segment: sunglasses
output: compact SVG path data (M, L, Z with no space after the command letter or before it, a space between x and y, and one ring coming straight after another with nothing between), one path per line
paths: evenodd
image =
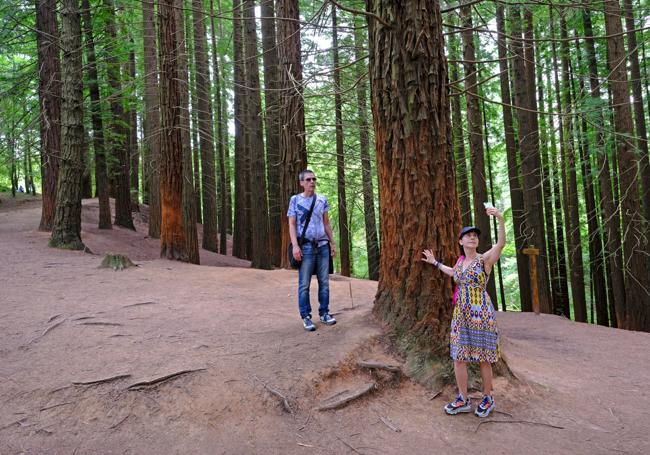
M311 178L307 178L303 179L303 181L312 182L310 181L316 182L317 180L317 178L315 177Z

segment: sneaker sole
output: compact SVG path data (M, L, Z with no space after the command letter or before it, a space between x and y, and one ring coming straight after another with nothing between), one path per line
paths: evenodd
M326 325L335 325L337 322L336 321L332 322L326 322L322 321L320 322Z
M446 408L444 408L444 411L449 415L456 415L460 413L467 413L471 412L471 407L464 407L462 408L461 408L453 410L449 410Z
M307 331L311 332L316 330L316 327L304 327L304 330Z
M475 415L480 418L484 418L488 417L491 412L495 409L495 405L493 404L488 410L482 413L478 411L478 408L475 412Z

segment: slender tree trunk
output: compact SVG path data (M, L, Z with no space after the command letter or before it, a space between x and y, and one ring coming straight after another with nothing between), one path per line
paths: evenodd
M59 55L58 31L56 16L56 0L36 0L36 32L38 56L40 133L42 190L42 210L39 231L51 231L53 225L55 208L57 183L59 171L59 160L61 145L61 126L60 122L61 96L61 81Z
M62 69L61 144L61 164L58 182L55 214L51 238L49 244L54 247L81 250L85 247L81 239L81 181L84 167L82 154L84 137L83 120L83 86L81 29L79 5L78 0L63 0L61 12L61 25Z
M335 99L335 127L336 149L338 205L339 243L339 258L341 266L340 274L349 277L351 273L350 240L350 236L348 220L348 211L346 193L345 170L345 159L342 112L341 82L338 43L338 38L336 6L332 3L332 44L333 76Z
M469 177L463 131L463 124L461 106L461 99L460 86L455 87L457 93L451 96L452 138L456 170L456 185L460 203L462 220L464 226L472 226L472 211L470 199ZM449 36L448 46L453 59L458 59L460 55L458 39L455 33ZM451 81L460 81L459 69L457 63L450 63L450 77Z
M202 206L203 231L202 248L214 252L218 252L218 240L216 202L216 175L214 158L215 154L214 148L213 121L211 98L211 82L209 76L209 62L207 48L205 20L203 0L192 0L193 12L194 51L197 105L201 160Z
M137 132L137 111L133 103L129 103L129 108L127 114L129 130L130 172L130 185L131 207L132 211L139 212L139 192L140 181L139 177L140 167L139 163L140 159ZM133 92L132 98L136 98L136 72L135 43L132 35L129 31L129 37L130 47L127 65L129 81L133 86L132 90Z
M82 145L82 158L83 170L81 195L82 199L87 199L92 198L92 179L90 174L91 166L89 162L90 160L90 155L89 138L87 134L84 134Z
M250 256L253 268L266 269L272 269L272 264L270 254L268 209L263 129L260 88L257 37L253 0L244 0L244 23L246 50L246 68L248 119L250 145L250 186L251 192L250 211L250 221L252 232Z
M144 66L144 98L145 110L144 125L146 184L149 201L149 218L148 235L152 238L160 238L161 213L160 202L160 172L159 168L160 156L160 122L158 80L158 65L156 51L156 35L153 2L146 0L142 0L143 20Z
M177 23L174 12L174 6L175 0L159 0L158 7L158 25L160 54L160 102L161 124L160 192L161 202L161 258L187 261L186 243L185 232L183 228L182 196L183 192L183 149L181 133L181 105L179 83L178 54L178 46L176 40Z
M642 200L646 222L650 222L650 157L648 151L648 143L643 102L643 97L641 81L641 75L634 13L632 5L632 0L624 0L625 19L628 41L628 52L630 67L630 71L635 125L637 146L636 154L640 169L642 189Z
M106 154L104 138L104 131L99 88L92 23L89 0L83 0L82 3L86 40L85 46L87 53L88 89L89 89L91 110L91 119L93 131L93 147L95 159L95 178L96 188L99 204L99 216L98 229L112 229L111 212L108 193L108 181L106 161Z
M362 179L364 206L364 216L368 265L368 277L372 280L379 280L379 259L380 255L375 215L375 201L373 187L372 161L370 155L370 147L367 96L368 91L366 71L367 71L366 61L362 60L363 46L362 25L359 21L355 21L355 30L354 34L355 44L355 59L357 63L355 67L357 82L356 94L357 98L357 117L359 130L361 165L362 163Z
M586 208L586 213L589 233L588 237L592 290L592 303L595 301L597 322L600 325L609 326L605 268L603 252L602 231L599 225L595 191L593 179L591 157L593 153L588 140L588 128L586 115L581 113L580 117L582 129L580 133L580 157ZM575 43L578 50L577 55L578 68L582 67L580 43L578 37L578 31L575 30ZM583 77L579 76L579 83L580 93L585 93L585 85Z
M518 128L521 157L521 170L523 177L523 187L527 189L524 195L524 203L527 215L526 223L531 235L526 239L533 245L540 250L540 259L538 265L538 287L540 307L540 311L544 313L550 313L552 309L552 302L549 290L548 273L545 257L546 257L545 232L543 213L541 170L536 112L534 72L532 81L528 80L530 73L526 68L524 51L522 47L521 34L521 16L519 6L511 6L513 19L512 45L515 55L513 59L514 77L514 104L523 109L517 109Z
M307 165L304 108L302 80L302 69L300 43L299 15L298 0L277 0L276 5L277 10L278 44L281 98L280 105L280 165L281 169L280 182L280 188L281 216L286 214L290 197L299 191L298 178L299 172L305 169ZM281 223L282 231L281 235L282 239L281 252L287 251L289 241L288 224L285 217L285 222ZM288 257L282 253L282 267L288 267Z
M640 240L647 235L640 210L637 164L634 145L631 140L633 136L632 118L626 69L624 61L625 57L624 41L622 36L621 11L619 3L613 0L605 0L604 5L608 52L608 59L610 71L608 79L612 92L612 99L614 107L614 126L616 134L616 147L618 159L621 196L620 204L625 232L623 236L623 246L626 268L626 281L625 285L627 312L624 327L633 330L650 331L650 299L648 294L650 287L650 266L647 254L647 245L643 245Z
M225 187L226 195L225 216L226 232L232 234L232 219L233 221L232 204L231 173L229 146L229 135L227 126L229 117L228 98L225 94L226 93L225 82L225 77L219 81L221 93L224 94L221 101L221 116L219 125L221 132L220 136L223 144L223 155L225 171ZM220 53L219 58L220 64L225 74L226 69L224 53ZM219 30L220 40L224 40L223 21L219 21ZM226 240L221 240L220 249L223 247L222 254L226 254ZM218 0L218 13L221 17L221 0Z
M368 10L391 25L386 26L369 17L371 92L379 175L382 243L380 275L374 309L375 314L405 336L413 347L425 347L430 352L441 354L447 350L452 291L451 281L438 271L420 261L423 245L431 248L438 259L453 266L458 247L457 234L461 220L456 192L447 91L447 67L444 54L441 17L438 2L368 0Z
M475 225L482 231L481 242L481 249L488 251L492 246L491 232L489 218L485 211L484 202L489 201L486 182L482 121L478 95L478 81L476 65L476 55L474 45L474 36L470 6L461 7L461 22L463 29L461 33L463 48L464 66L467 109L467 117L470 151L470 160L472 171L472 189ZM487 291L493 302L497 303L495 280L488 280Z
M575 161L573 116L568 115L563 123L564 129L564 141L561 147L562 153L562 176L565 198L564 204L565 214L565 225L569 257L571 281L571 291L573 299L574 317L577 322L587 322L587 317L583 263L582 258L582 247L577 189L576 163ZM561 10L560 15L561 54L562 82L562 91L564 110L567 114L572 110L569 60L568 37L566 22L564 15L566 10Z
M532 311L531 290L530 286L529 261L522 251L525 246L524 237L522 233L525 217L523 194L520 180L517 143L512 112L510 107L512 103L507 56L507 48L505 34L505 28L504 7L499 3L496 12L496 20L498 35L498 53L500 69L500 79L501 97L504 103L502 107L508 168L509 185L513 219L513 226L515 234L515 240L520 300L522 311Z
M280 192L280 163L279 136L280 132L279 125L279 96L278 89L279 85L278 58L276 39L274 0L261 0L261 25L264 69L265 121L269 216L269 236L271 260L272 265L281 266L281 225L285 220L281 213Z
M226 178L226 167L224 151L227 147L225 135L224 121L222 117L222 103L221 72L224 71L223 65L219 67L219 59L217 49L217 42L214 18L214 0L210 0L210 10L212 49L212 58L214 77L215 96L214 97L214 111L217 116L216 130L217 134L217 156L218 178L217 205L217 213L219 237L219 252L224 255L227 254L227 230L228 232L226 209L227 205Z
M116 162L112 169L113 173L112 177L115 184L115 217L114 224L130 229L135 230L132 219L129 178L129 131L124 126L125 115L121 97L122 93L120 70L120 64L115 51L112 47L117 45L115 9L113 0L105 0L106 18L106 33L111 43L111 48L107 49L106 60L108 82L112 92L109 98L112 116L110 127L111 131L110 142L110 149Z
M245 124L245 116L247 111L245 89L245 80L242 0L233 0L233 14L234 80L235 148L235 199L233 243L233 255L243 259L248 259L249 230L250 224L247 218L248 213L246 199L248 166L247 153L248 144L245 142L248 137Z

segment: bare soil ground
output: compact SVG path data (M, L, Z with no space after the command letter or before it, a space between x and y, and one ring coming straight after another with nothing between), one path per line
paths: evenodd
M303 330L296 310L296 272L250 270L246 261L201 251L202 266L158 260L158 241L147 238L142 216L137 216L137 230L96 230L97 201L84 201L83 239L93 254L48 248L48 233L37 232L41 201L23 194L17 201L3 196L0 211L0 454L421 454L440 453L564 454L648 453L650 410L650 335L575 323L550 315L499 313L504 355L517 379L497 378L494 385L498 412L483 420L471 414L449 417L441 409L455 392L447 387L438 395L407 379L385 386L339 410L319 411L315 409L328 398L378 379L354 367L356 360L373 359L399 364L400 360L387 354L382 341L382 328L370 315L376 282L332 276L332 309L340 323L308 333ZM139 266L119 272L98 268L105 252L125 253ZM131 386L184 371L190 371L156 384Z

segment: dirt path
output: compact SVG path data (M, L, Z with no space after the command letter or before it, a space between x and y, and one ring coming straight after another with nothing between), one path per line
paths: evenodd
M202 251L202 266L157 260L158 242L148 238L141 222L136 233L122 229L96 230L96 200L84 203L84 240L95 255L47 248L48 235L35 230L41 213L38 201L10 206L4 197L0 212L0 454L256 454L351 453L376 454L429 454L441 450L457 453L646 453L650 412L650 335L576 324L557 317L499 313L507 361L520 381L496 380L497 413L485 423L471 414L448 418L440 409L453 393L450 388L431 401L432 392L405 380L396 388L385 388L338 411L313 410L325 397L370 381L370 376L345 368L352 358L378 358L391 361L376 341L382 330L370 315L376 283L333 276L331 308L340 324L304 333L296 312L296 272L250 270L245 261ZM96 268L106 251L127 253L140 267L119 272ZM156 385L130 390L128 386L186 370L196 370ZM287 413L269 388L286 396L292 413ZM110 378L114 379L100 384L75 384Z

